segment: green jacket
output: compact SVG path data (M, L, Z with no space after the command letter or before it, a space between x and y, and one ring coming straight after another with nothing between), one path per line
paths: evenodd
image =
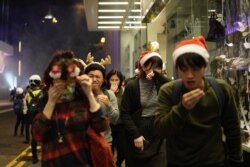
M230 85L222 80L217 80L226 96L224 111L220 112L219 104L215 93L213 89L209 84L207 80L205 80L205 87L204 89L205 95L196 105L191 111L186 110L181 103L174 105L171 101L172 94L175 81L170 82L162 86L159 92L158 101L158 106L156 112L156 118L155 125L160 135L167 137L167 142L168 162L176 165L197 167L195 166L217 165L224 162L226 154L228 154L230 160L236 162L242 161L242 157L241 140L238 113L234 97ZM224 133L226 137L226 142L227 152L225 151L224 144L222 140L222 128L224 129ZM181 92L189 92L183 86Z

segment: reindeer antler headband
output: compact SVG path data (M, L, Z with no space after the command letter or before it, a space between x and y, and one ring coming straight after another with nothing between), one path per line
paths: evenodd
M85 69L85 73L89 73L87 72L94 70L98 70L102 71L102 72L105 76L105 66L111 64L111 59L110 55L107 55L104 59L102 58L100 62L96 62L94 61L94 57L90 54L92 53L88 53L86 60L87 64L88 63Z
M104 67L106 65L112 64L111 63L111 59L110 55L107 55L105 59L102 58L100 62L94 62L94 58L91 54L90 52L89 52L86 59L88 59L85 61L89 64L87 66L92 63L98 63Z

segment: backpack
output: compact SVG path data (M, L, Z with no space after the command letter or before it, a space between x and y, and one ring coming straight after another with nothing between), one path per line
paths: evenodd
M13 109L16 114L22 114L23 112L23 99L21 98L15 98L13 102Z
M220 109L220 114L221 114L224 108L225 104L225 95L222 89L215 79L216 78L210 77L206 77L206 78L212 87L215 92L219 105ZM181 88L183 83L181 79L177 79L174 86L173 91L175 93L172 93L171 100L175 105L179 103L177 102L180 102L182 94L181 93Z
M27 110L28 114L29 114L33 117L32 118L39 112L38 106L38 102L41 96L42 92L41 90L37 95L35 95L31 92L29 92L29 94L31 98L32 99L28 102L27 100L27 104L28 112Z

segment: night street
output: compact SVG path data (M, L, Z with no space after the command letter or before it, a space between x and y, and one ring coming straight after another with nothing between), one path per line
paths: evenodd
M15 116L12 110L12 106L11 105L12 103L7 100L0 100L0 132L1 130L0 137L0 166L2 167L6 166L7 167L22 166L20 167L36 166L40 166L39 162L35 165L34 166L31 162L31 154L29 146L30 145L24 144L23 145L24 137L18 136L14 137L13 134L14 127L15 123Z

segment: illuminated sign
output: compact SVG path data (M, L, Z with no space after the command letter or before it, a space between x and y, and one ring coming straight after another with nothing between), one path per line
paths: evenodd
M0 41L0 73L3 73L5 65L4 60L5 57L8 56L9 56L13 55L13 47L6 43L2 41Z

